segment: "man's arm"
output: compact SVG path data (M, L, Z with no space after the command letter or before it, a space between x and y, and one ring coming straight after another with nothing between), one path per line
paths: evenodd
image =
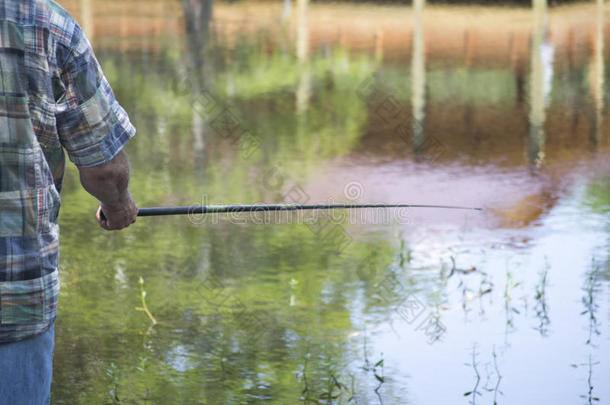
M101 202L96 215L99 225L107 230L118 230L126 227L135 222L138 210L137 206L133 200L128 189L129 177L129 165L126 153L121 150L114 158L103 164L91 167L78 167L80 175L80 181L85 190L95 197Z

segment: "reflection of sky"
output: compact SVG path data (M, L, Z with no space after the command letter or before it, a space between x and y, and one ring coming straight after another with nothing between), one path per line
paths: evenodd
M189 366L188 362L191 355L189 351L185 346L180 344L169 350L168 355L168 364L175 370L179 372L185 372L189 369L193 368L193 365Z
M390 311L388 320L380 320L380 311L365 312L362 303L354 305L352 314L357 332L349 336L354 345L361 344L366 323L372 353L384 353L395 384L408 387L408 399L416 403L454 403L457 394L472 390L475 381L474 370L462 364L471 361L472 347L476 344L481 380L482 404L491 399L491 394L482 388L489 374L488 387L495 384L491 350L495 347L502 380L500 390L510 394L510 398L500 397L499 403L576 403L586 391L587 361L590 352L594 363L600 361L593 369L594 393L602 398L610 396L610 389L599 384L610 374L610 366L603 361L610 356L609 324L606 320L610 311L607 298L610 292L607 282L597 297L601 336L593 339L595 346L585 345L588 335L588 314L582 314L586 271L591 269L592 259L604 267L609 255L607 248L609 215L584 208L586 186L610 170L609 161L605 152L598 160L585 161L565 167L562 162L550 161L544 174L532 173L524 167L502 168L484 160L477 165L459 164L421 167L406 159L367 165L362 160L337 162L326 169L306 190L314 200L337 191L357 178L361 185L360 201L404 201L414 203L448 203L485 206L487 210L482 213L416 209L407 212L410 221L393 226L383 225L349 226L352 233L363 239L375 229L393 229L404 236L413 252L413 260L401 274L404 284L412 281L419 297L431 307L436 293L441 296L441 319L448 329L442 341L429 346L423 333L405 322L396 311ZM540 281L540 273L549 265L546 301L550 322L548 334L543 337L537 329L540 321L536 314L536 288ZM512 306L517 312L509 312L515 327L507 329L504 293L507 282L507 269L513 274ZM474 273L454 275L442 289L439 272L443 265L448 272L452 255L459 269L478 268ZM523 224L506 221L515 216L527 218L521 211L526 211L539 204L531 221ZM482 272L493 286L491 293L476 297L484 279ZM472 299L463 310L463 290ZM549 378L558 382L552 387L545 383Z
M447 294L446 309L441 311L441 320L448 329L441 341L431 346L426 344L425 335L393 313L391 323L382 324L374 334L372 353L387 352L386 363L396 375L395 379L409 385L409 398L415 403L455 403L460 393L471 391L475 384L475 371L462 363L471 363L472 349L476 344L478 367L482 379L479 388L482 393L482 403L490 403L493 394L483 389L489 377L488 388L496 383L492 354L494 347L502 380L500 390L511 394L497 402L518 404L531 403L578 403L580 395L587 394L586 377L589 369L583 365L591 352L594 362L602 360L593 369L594 394L602 398L610 398L610 386L602 383L610 373L610 364L604 360L610 358L610 328L608 323L610 287L606 282L598 297L601 336L592 338L594 345L585 345L588 335L588 314L583 315L584 273L590 269L593 257L599 263L606 262L608 253L600 249L600 241L608 238L605 226L610 217L582 210L583 188L579 187L567 198L553 209L535 232L529 233L533 239L527 247L517 250L507 245L491 245L485 241L486 233L472 229L464 235L457 229L452 233L443 235L442 239L458 241L460 237L465 239L456 245L458 267L476 266L478 270L473 274L453 276L443 294ZM542 337L538 331L534 296L540 272L549 265L546 299L550 323L548 336ZM484 271L493 285L493 292L466 304L467 311L463 310L459 283L469 286L475 293L480 283L480 274ZM430 242L421 244L413 255L432 254L431 263L446 261L449 245L442 246L433 234ZM514 328L507 328L504 293L507 269L513 273L513 280L521 284L512 290L512 305L518 312L512 313ZM427 273L437 273L439 266L428 265ZM423 292L418 295L424 298L431 292ZM360 323L368 317L363 314Z

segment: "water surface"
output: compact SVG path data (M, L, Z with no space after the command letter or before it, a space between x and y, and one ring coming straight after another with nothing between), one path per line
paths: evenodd
M62 198L61 292L53 391L53 404L145 403L164 404L251 404L606 403L610 401L610 254L610 132L606 116L610 81L607 12L602 1L552 7L539 0L530 7L439 6L416 0L413 5L287 3L167 1L82 1L63 1L87 30L110 82L139 132L127 148L132 166L131 190L140 206L277 202L396 202L480 206L484 212L420 209L323 213L141 218L125 232L105 233L94 223L95 201L79 187L76 169L68 170ZM153 325L143 306L158 323Z

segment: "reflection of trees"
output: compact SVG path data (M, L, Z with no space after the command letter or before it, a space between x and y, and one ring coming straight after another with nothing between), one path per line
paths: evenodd
M610 177L606 176L596 180L587 187L585 206L597 213L606 217L610 217ZM605 258L601 258L602 261L595 264L600 267L601 278L602 277L607 280L610 280L610 253ZM610 252L610 219L608 219L605 226L608 236L606 243L606 252Z
M115 362L123 402L150 400L194 403L203 397L207 403L247 402L256 397L285 398L281 403L296 403L304 384L294 378L307 352L311 354L308 366L309 388L315 393L323 393L330 376L351 386L346 370L350 350L344 338L353 328L350 315L360 287L354 283L356 265L367 260L366 252L376 251L391 259L391 246L386 238L354 243L344 260L337 259L305 224L233 226L225 222L190 225L186 218L144 221L129 234L95 236L99 251L92 255L81 253L80 242L94 233L90 225L81 227L90 213L84 209L65 213L63 248L65 269L62 326L57 336L65 349L57 354L56 363L60 369L54 390L64 403L104 403L111 381L105 374L110 361ZM244 127L261 135L265 149L262 161L247 160L219 137L209 144L219 153L211 154L203 179L184 169L191 129L179 124L192 120L191 95L167 85L173 81L167 70L135 69L128 60L106 58L107 72L125 104L132 106L132 117L142 141L129 146L135 149L132 160L132 192L147 204L190 203L186 198L198 199L202 190L215 198L227 197L235 201L257 201L266 191L251 175L265 172L279 162L302 154L312 167L323 159L349 152L357 143L362 123L366 118L364 102L354 95L354 86L371 73L340 50L337 55L311 58L311 80L330 82L315 93L324 103L312 103L304 113L303 135L295 142L298 119L284 83L285 75L270 76L264 87L238 87L231 108ZM266 322L261 339L252 339L253 332L237 314L213 308L201 284L210 273L223 280L231 297L236 297ZM258 54L248 61L235 82L240 83L258 70L282 71L298 83L299 59L266 58ZM136 310L139 275L146 280L147 304L159 323L148 337L138 335L148 327L146 317ZM88 207L88 196L69 181L76 173L68 174L65 196L74 206ZM375 262L378 278L363 276L370 299L384 264ZM286 166L287 176L297 178L306 177L301 163ZM83 363L93 364L75 382L72 374ZM384 312L383 304L372 300L364 305ZM336 60L349 61L349 69L338 69ZM113 250L112 258L103 253L106 248ZM286 305L292 295L295 306Z
M358 245L348 252L349 260L338 260L326 251L306 225L257 227L226 224L191 226L182 219L140 224L131 234L113 237L98 233L94 240L99 249L91 254L81 254L83 235L94 234L91 224L84 227L72 225L87 223L84 219L89 212L71 212L64 229L64 291L61 322L58 332L59 350L56 354L57 374L53 392L63 400L53 403L103 403L112 380L104 376L111 362L115 362L122 401L150 400L193 403L204 397L204 403L247 402L255 397L272 397L282 403L295 403L304 385L294 378L306 354L310 355L307 373L312 393L322 393L330 375L345 383L351 382L346 372L350 351L344 338L351 329L351 305L358 295L356 284L345 281L354 277L352 264L365 259L363 251L388 251L387 242L381 239ZM148 337L138 335L148 327L146 317L134 309L137 304L138 278L141 274L146 280L147 302L159 323ZM236 311L227 310L236 298L264 323L258 329ZM85 205L86 193L80 191L70 193L72 204ZM204 284L211 274L222 280L223 289ZM289 294L295 295L295 306L286 305ZM75 380L72 374L77 368L86 370ZM143 175L136 172L133 179L136 184ZM106 249L113 249L112 258L105 254Z
M190 124L196 119L192 105L192 92L168 85L176 81L174 72L166 69L134 69L133 63L109 55L105 56L105 70L116 92L121 95L121 101L131 113L141 139L145 138L151 142L135 142L131 145L133 165L149 171L148 180L154 175L164 185L154 192L147 186L146 194L149 203L159 204L162 198L181 198L176 203L199 203L204 192L215 199L212 203L234 201L253 202L266 200L264 190L252 192L251 177L257 173L260 179L273 165L285 163L288 170L298 167L296 179L307 178L314 168L320 168L320 160L348 154L356 146L366 119L366 103L355 95L355 87L371 74L372 67L369 59L352 57L340 49L328 55L313 55L309 62L312 82L322 84L316 87L315 99L302 114L295 114L293 94L299 83L300 64L297 58L277 52L271 55L264 55L249 43L243 43L237 50L242 57L228 67L228 72L216 74L208 90L218 104L225 103L224 89L231 79L236 84L229 109L239 122L239 127L257 135L262 143L259 153L246 158L239 147L214 131L208 133L212 139L206 152L206 170L208 182L205 187L196 179L182 175L179 181L169 181L170 176L159 171L162 167L175 174L192 170L191 160L193 128ZM168 54L166 64L172 66L181 57ZM229 166L226 156L231 156Z
M589 186L587 192L587 205L600 214L610 214L610 177L606 176L593 181Z
M345 260L336 260L306 225L258 226L208 222L192 227L185 218L141 222L128 239L126 234L116 238L98 235L95 241L101 248L95 256L80 254L80 242L94 232L88 227L69 225L87 223L88 210L64 212L65 293L61 331L78 329L81 333L58 333L62 346L76 349L57 354L58 377L54 390L67 403L78 403L77 395L88 403L102 403L111 381L104 375L112 360L116 365L124 400L184 398L185 404L206 397L211 404L233 399L245 403L253 397L289 398L282 403L293 403L303 389L303 382L293 378L307 352L312 355L308 367L308 385L314 394L324 392L329 375L350 386L351 378L344 373L350 351L343 341L352 328L350 312L359 287L344 281L356 278L354 270L361 262L374 261L363 271L367 301L364 305L383 313L383 305L371 298L387 263L380 263L381 256L391 261L392 251L386 239L355 244ZM306 129L295 150L294 141L298 122L292 103L286 103L279 90L277 100L252 93L233 104L245 127L264 135L268 156L261 162L251 162L238 155L231 158L229 168L223 161L231 154L223 150L210 159L204 180L181 169L189 152L180 133L189 134L188 128L177 127L177 137L157 127L160 122L189 121L189 98L163 85L169 81L164 73L134 71L128 62L108 63L110 75L126 79L116 80L116 89L126 95L125 102L163 119L149 120L147 115L132 115L141 139L154 140L145 144L145 153L132 155L132 192L150 204L163 204L175 197L198 196L204 182L206 194L235 200L258 199L266 190L252 181L251 173L264 172L281 160L300 153L318 165L321 158L346 153L355 145L364 116L364 102L353 95L353 84L363 80L351 71L331 71L332 86L321 89L319 95L326 103L313 103L305 113ZM201 283L209 273L218 276L243 303L269 322L261 340L253 341L251 331L236 315L214 310L201 292ZM139 276L146 278L147 302L159 323L142 346L143 337L137 334L148 327L146 317L135 310ZM73 206L87 207L87 195L69 181L73 174L67 176L65 196ZM84 359L98 360L75 382L70 370L79 368ZM314 64L313 77L328 76L328 65ZM177 157L160 163L150 156L165 156L169 147ZM296 179L303 175L301 164L286 174ZM107 247L115 252L111 259L102 253ZM264 377L259 370L268 369L274 377ZM376 259L369 259L369 252L381 252ZM292 294L296 306L286 305ZM359 64L353 64L354 71L361 71ZM356 390L363 385L356 379ZM112 299L111 307L102 304ZM291 278L298 282L291 288Z

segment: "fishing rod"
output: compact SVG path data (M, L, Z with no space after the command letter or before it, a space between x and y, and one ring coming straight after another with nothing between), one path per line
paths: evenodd
M202 214L225 213L259 212L280 211L317 210L346 209L383 208L430 208L464 210L473 210L482 211L482 208L456 206L438 205L395 204L258 204L254 205L218 205L196 206L160 207L140 208L137 215L142 217L149 216L182 215Z

